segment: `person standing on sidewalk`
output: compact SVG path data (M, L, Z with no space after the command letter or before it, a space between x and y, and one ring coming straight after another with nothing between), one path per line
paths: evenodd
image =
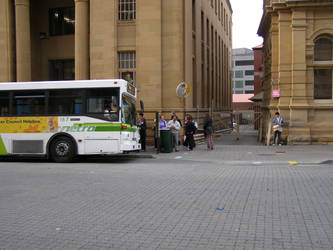
M139 119L138 124L140 136L141 149L144 151L146 151L146 130L147 126L146 125L146 121L142 112L139 115Z
M166 123L164 115L161 115L160 117L159 126L160 130L164 130L167 129L167 121Z
M178 139L179 131L181 127L180 123L178 121L176 116L174 115L172 120L169 121L167 125L167 126L170 130L172 134L173 140L173 147L174 147L176 152L178 152Z
M212 138L213 130L213 125L212 120L208 113L207 113L205 117L204 124L204 134L207 140L207 146L208 150L213 150L213 142Z
M189 151L192 151L195 146L194 136L193 138L193 136L196 130L196 128L192 120L192 117L189 115L186 116L185 127L185 134L186 138L184 144L184 146L188 146L189 147Z
M274 134L273 140L273 144L271 145L275 145L276 141L276 137L278 137L278 145L281 146L281 134L283 130L284 122L283 118L280 116L279 112L276 112L272 122Z

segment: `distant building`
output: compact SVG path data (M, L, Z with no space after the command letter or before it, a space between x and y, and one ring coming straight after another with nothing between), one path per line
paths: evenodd
M256 95L261 93L262 89L262 80L264 71L263 58L263 45L259 45L257 46L252 48L254 55L254 94Z
M254 94L233 94L233 111L242 111L253 110L254 103L249 99L254 96L252 95Z
M289 144L333 144L333 35L333 1L321 0L281 0L277 1L271 0L263 0L264 11L259 28L258 34L264 38L264 52L263 103L262 107L264 118L264 133L268 143L271 135L271 120L277 110L285 120L285 126L282 136Z
M233 77L233 94L254 94L254 55L252 49L242 48L237 49L233 49L232 52Z

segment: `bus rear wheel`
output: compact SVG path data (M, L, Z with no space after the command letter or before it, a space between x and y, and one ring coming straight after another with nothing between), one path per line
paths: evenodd
M63 163L68 162L72 162L75 156L75 146L73 142L70 138L64 137L59 137L52 141L50 151L51 155L51 159L56 162Z

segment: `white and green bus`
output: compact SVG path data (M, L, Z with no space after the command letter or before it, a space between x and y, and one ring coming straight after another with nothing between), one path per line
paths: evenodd
M57 162L69 162L79 155L106 155L123 153L140 150L139 135L136 123L136 87L124 80L117 79L113 80L91 80L5 83L0 83L0 155L12 156L31 155L45 156Z

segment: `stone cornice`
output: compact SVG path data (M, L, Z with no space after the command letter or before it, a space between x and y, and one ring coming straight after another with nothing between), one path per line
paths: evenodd
M230 9L231 14L233 14L232 5L231 7L230 0L226 0L226 2L228 6Z
M267 26L269 25L272 14L276 14L280 11L286 10L290 10L294 8L299 8L320 7L333 7L333 3L332 0L286 0L283 2L272 2L271 5L266 5L264 8L264 13L261 20L257 33L258 35L263 36L268 32L268 28Z

